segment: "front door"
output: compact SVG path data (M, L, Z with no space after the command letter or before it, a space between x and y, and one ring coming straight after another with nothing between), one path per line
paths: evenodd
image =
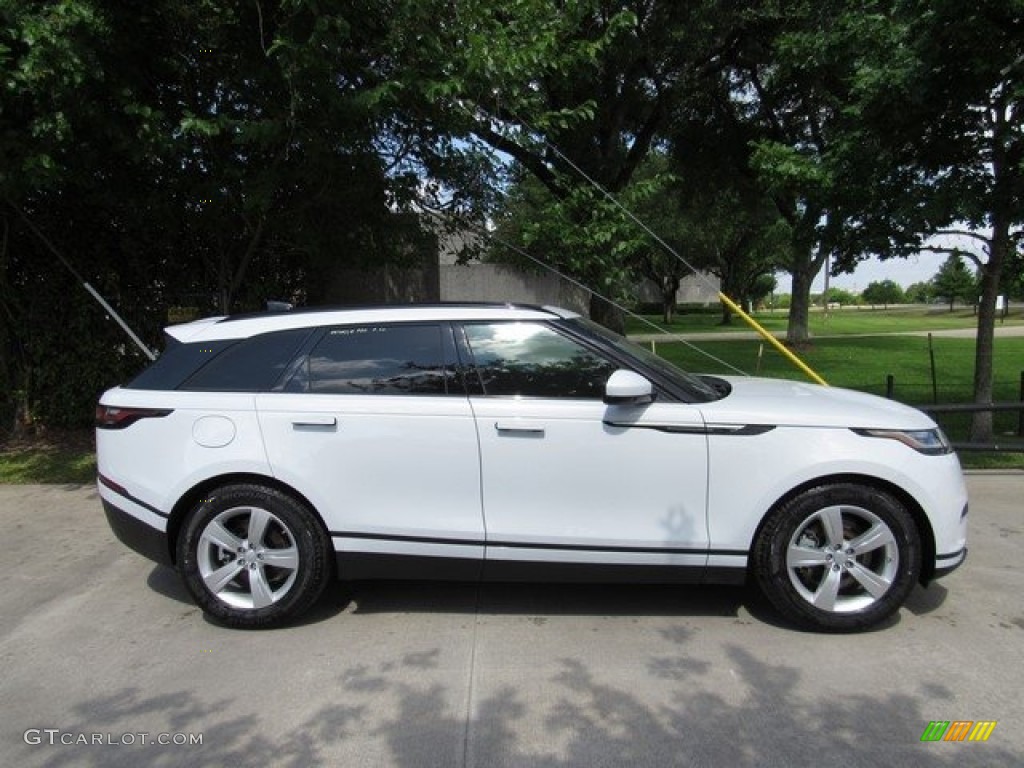
M485 574L491 578L540 578L547 573L558 578L601 578L603 571L613 578L689 581L701 576L707 559L707 437L698 407L678 402L657 402L644 406L607 405L602 401L606 380L619 365L541 321L465 324L465 341L483 392L470 397L480 442L483 506L487 543Z

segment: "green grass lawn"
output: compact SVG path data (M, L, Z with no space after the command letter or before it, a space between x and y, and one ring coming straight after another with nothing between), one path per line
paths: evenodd
M15 446L5 446L0 452L0 484L89 484L95 482L96 470L95 454L92 447L81 445L82 439L74 439L70 445L59 445L49 441L24 441Z
M874 336L847 338L823 338L798 351L799 356L830 384L881 394L885 394L886 376L895 376L895 397L914 404L931 402L933 398L928 338L916 336ZM798 379L807 377L769 345L758 339L703 340L687 344L681 341L655 342L655 351L685 370L723 374L732 372L697 349L752 375ZM940 402L959 402L969 400L973 382L975 344L973 339L933 337L938 397ZM1024 367L1024 337L1002 337L995 340L995 379L998 399L1018 399L1020 374Z
M836 335L879 334L913 331L925 331L976 327L977 319L970 308L958 308L952 313L945 307L913 307L893 309L847 308L831 311L827 315L819 309L812 312L809 321L811 334L819 336ZM702 311L678 314L671 325L665 326L660 316L650 315L642 316L647 322L632 316L626 318L626 334L657 333L648 322L675 333L725 333L751 330L741 318L734 317L731 325L720 326L721 316L720 312ZM774 332L785 332L788 323L786 311L758 312L752 316L768 330ZM1008 325L1024 325L1024 310L1014 309L1002 323Z

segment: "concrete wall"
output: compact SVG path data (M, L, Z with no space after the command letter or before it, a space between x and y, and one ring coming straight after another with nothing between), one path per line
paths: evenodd
M437 265L430 264L422 268L402 268L387 266L372 270L349 269L339 270L334 274L327 296L328 302L344 305L414 303L439 302Z
M558 306L587 314L589 302L589 292L552 273L535 273L509 265L474 261L464 264L450 263L430 264L422 268L383 267L375 270L340 269L334 276L328 296L329 302L343 304L374 304L428 302L492 302ZM717 293L703 280L693 276L683 280L677 296L677 303L709 304L717 301ZM635 288L635 301L650 303L660 303L660 294L655 285L648 282ZM711 277L712 284L717 285L718 279Z
M683 279L677 292L676 299L676 304L701 304L706 305L718 302L719 279L713 275L706 275L702 277L692 275ZM636 301L647 303L661 303L660 288L654 283L646 279L642 284L636 287L634 294Z
M586 314L590 293L551 273L540 274L524 271L516 267L502 264L473 262L465 264L440 264L440 297L442 301L472 301L507 302L558 306Z
M471 260L460 264L457 260L480 249L480 235L470 230L447 230L438 228L438 255L422 259L418 264L405 267L385 266L375 269L342 269L333 274L325 300L342 304L410 303L415 302L493 302L559 306L586 314L589 306L590 293L551 272L527 270L512 265ZM717 301L717 289L710 288L705 280L692 276L683 280L677 296L677 303L706 304ZM660 303L658 287L648 280L634 288L634 301L648 303ZM712 276L711 283L717 286L718 280Z

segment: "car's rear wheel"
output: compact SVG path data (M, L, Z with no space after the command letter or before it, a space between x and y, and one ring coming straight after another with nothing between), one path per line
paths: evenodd
M824 631L854 631L868 628L888 618L900 607L918 579L921 565L921 540L913 518L898 499L879 489L851 483L840 483L808 489L769 513L755 544L753 559L754 578L762 592L786 618L801 626Z
M330 544L313 512L297 500L275 489L258 485L240 484L225 486L210 492L190 513L178 543L178 561L186 586L200 607L209 615L230 626L245 628L269 627L296 618L317 600L330 577Z

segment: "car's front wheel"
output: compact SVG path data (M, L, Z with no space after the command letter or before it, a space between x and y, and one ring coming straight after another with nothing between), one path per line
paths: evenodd
M239 484L225 486L210 492L190 513L178 542L178 563L189 592L204 611L226 625L243 628L269 627L297 617L314 603L322 592L330 576L330 544L315 515L303 503L275 489L258 485Z
M870 628L893 614L900 607L918 579L921 565L921 540L915 522L900 500L879 489L851 483L840 483L808 489L769 513L753 550L754 577L761 591L786 618L802 626L823 631L852 631Z

